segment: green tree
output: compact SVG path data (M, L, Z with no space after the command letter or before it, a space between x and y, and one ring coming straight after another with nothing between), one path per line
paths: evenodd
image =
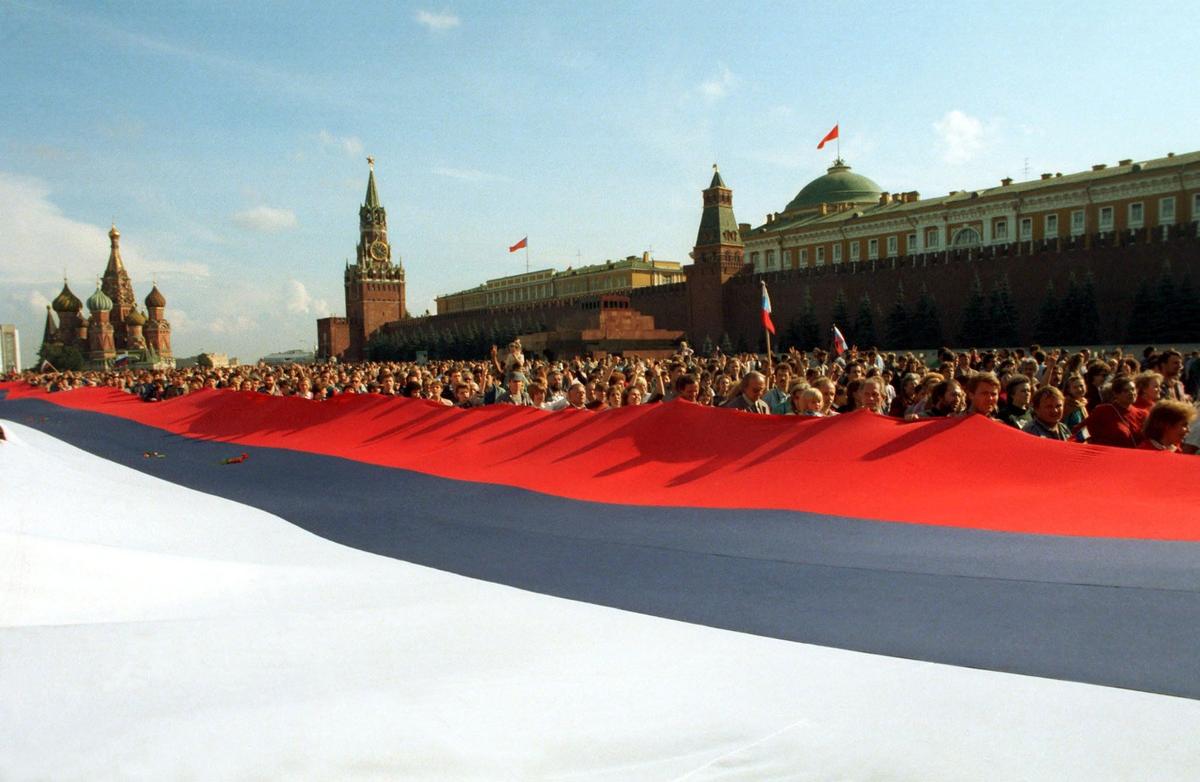
M1170 263L1168 259L1163 265L1154 287L1154 311L1152 319L1152 336L1151 341L1164 341L1170 339L1182 308Z
M801 309L790 321L786 334L786 339L790 345L802 350L809 351L821 344L821 330L816 317L815 308L809 287L805 286Z
M1085 274L1079 291L1078 310L1078 343L1088 345L1097 344L1101 341L1100 330L1100 319L1096 291L1096 282L1094 276L1090 269Z
M860 301L854 324L854 336L852 341L859 346L864 348L876 345L878 341L876 335L873 308L869 294L864 293Z
M903 282L898 282L897 287L897 294L891 309L885 319L885 339L888 349L895 349L913 347L911 315L905 297Z
M83 369L84 363L84 356L78 347L56 343L42 345L38 352L38 369L44 361L48 361L57 371L77 371Z
M1034 331L1034 340L1045 345L1062 343L1060 315L1060 304L1055 287L1051 279L1047 284L1046 291L1042 301Z
M1018 342L1018 315L1012 299L1010 284L1006 274L1002 274L995 281L989 297L990 335L992 344L999 346L1015 346Z
M833 324L844 330L851 324L848 306L848 301L844 289L839 287L833 301L831 315Z
M910 320L911 328L911 339L912 347L919 347L929 349L936 348L942 344L943 338L940 317L936 302L926 286L923 282L920 294L913 308Z
M1177 290L1178 308L1172 339L1178 343L1190 343L1200 341L1200 298L1198 298L1190 274L1185 274L1179 284Z
M991 341L990 329L987 320L987 301L984 296L982 282L976 271L962 311L959 333L959 337L963 347L976 347L988 345Z

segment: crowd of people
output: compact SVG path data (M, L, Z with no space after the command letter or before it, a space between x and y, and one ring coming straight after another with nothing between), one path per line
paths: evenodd
M478 361L382 362L196 367L158 371L129 369L83 372L28 372L18 377L57 393L84 386L111 386L153 402L205 389L224 389L321 400L345 393L421 398L457 408L506 403L555 410L595 411L681 399L694 404L721 406L751 413L824 417L862 410L908 420L977 414L1037 437L1196 455L1200 448L1200 427L1189 429L1198 412L1193 400L1200 398L1200 353L1147 347L1140 358L1119 349L1103 354L1041 349L938 351L936 357L851 348L843 353L792 350L779 356L714 354L700 357L683 342L673 356L654 359L611 355L557 360L525 355L518 340Z

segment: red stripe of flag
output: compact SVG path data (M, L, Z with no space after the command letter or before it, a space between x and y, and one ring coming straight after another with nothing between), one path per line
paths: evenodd
M509 252L511 253L523 248L527 248L527 237L523 238L515 244L509 247Z

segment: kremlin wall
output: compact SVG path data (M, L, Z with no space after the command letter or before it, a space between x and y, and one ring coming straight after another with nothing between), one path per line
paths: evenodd
M734 218L733 193L717 170L703 192L691 264L685 266L638 257L562 272L546 270L492 280L474 289L438 297L438 315L406 318L403 269L386 244L386 215L379 201L372 169L360 221L359 261L346 269L347 317L318 320L318 358L337 356L353 360L375 353L453 353L456 343L481 345L521 335L544 351L661 352L665 339L761 350L760 281L769 285L780 347L825 347L834 321L852 343L921 350L945 343L967 346L1143 342L1156 336L1146 329L1166 290L1184 299L1180 306L1196 307L1195 284L1200 284L1200 151L1138 162L1125 160L1076 173L1046 173L1028 182L1001 181L994 186L924 199L915 191L889 192L839 159L757 227Z

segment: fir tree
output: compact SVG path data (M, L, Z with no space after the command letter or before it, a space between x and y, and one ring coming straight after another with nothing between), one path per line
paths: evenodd
M985 346L990 342L990 331L987 320L987 304L979 274L975 273L962 313L959 335L960 340L964 347L972 347Z
M803 350L808 351L820 345L821 334L819 325L816 318L815 309L810 290L806 285L800 311L792 318L786 333L786 339L791 346Z
M1176 314L1175 330L1173 340L1180 343L1192 343L1200 341L1200 301L1197 297L1190 275L1185 273L1178 286L1177 293L1178 310Z
M846 295L843 289L839 287L832 304L832 324L844 329L850 324L850 317L848 309L848 303Z
M989 299L990 331L990 343L999 346L1015 346L1018 342L1018 315L1012 299L1008 277L1004 273L994 283Z
M864 348L877 344L877 339L875 330L873 310L869 294L864 293L860 301L854 325L854 343Z
M1059 344L1063 342L1060 316L1061 314L1060 303L1052 280L1047 283L1046 292L1040 307L1034 334L1035 341L1045 345L1050 344Z
M1081 334L1080 323L1082 312L1082 288L1075 274L1071 272L1068 277L1067 288L1064 296L1060 304L1060 332L1062 342L1070 344L1086 344L1080 341Z
M922 283L921 292L915 305L910 319L911 327L911 342L913 347L932 349L942 344L942 334L940 316L936 303L926 285Z
M39 360L36 368L40 369L43 361L49 361L56 371L78 371L83 369L84 361L82 353L77 346L53 343L51 344L44 344L39 348L37 356Z
M1091 345L1100 343L1100 322L1094 276L1089 268L1084 276L1079 295L1079 308L1077 325L1079 334L1078 343L1086 345Z
M728 333L727 332L723 332L720 344L720 348L723 353L727 355L731 355L735 353L734 345Z
M1181 308L1178 294L1169 259L1164 264L1154 287L1154 311L1152 319L1152 341L1165 341L1170 339Z
M905 297L903 282L897 284L897 295L891 310L886 317L885 324L885 341L889 348L894 349L913 347L911 317Z

